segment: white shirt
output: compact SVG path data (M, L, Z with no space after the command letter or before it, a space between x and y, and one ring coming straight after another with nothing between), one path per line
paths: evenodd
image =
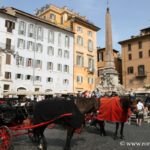
M143 103L139 102L138 101L137 108L139 110L145 109L144 108L144 107Z

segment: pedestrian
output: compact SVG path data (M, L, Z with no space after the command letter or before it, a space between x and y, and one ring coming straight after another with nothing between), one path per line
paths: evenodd
M137 106L136 104L137 108L136 117L136 122L138 126L141 126L143 118L144 110L144 106L140 99L137 100Z
M146 117L147 119L149 111L148 108L147 104L145 102L144 107L144 117Z

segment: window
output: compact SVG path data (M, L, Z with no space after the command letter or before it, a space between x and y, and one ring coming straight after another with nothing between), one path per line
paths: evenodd
M139 53L139 58L143 58L143 52L141 50Z
M54 31L50 30L49 29L48 36L48 42L53 44L54 42Z
M138 75L141 76L145 75L145 69L144 65L139 65L138 68Z
M25 79L26 77L26 80L32 80L32 76L30 75L26 75Z
M39 43L36 45L37 49L36 47L36 52L42 53L43 49L43 48L42 44Z
M20 21L19 24L19 34L21 35L25 35L26 31L26 23L22 21Z
M55 20L56 19L56 15L52 13L50 15L50 19Z
M132 55L130 54L128 54L128 60L132 60Z
M64 53L64 58L69 58L69 51L65 50Z
M11 39L7 38L6 39L6 48L7 50L11 50Z
M13 33L12 32L12 30L15 29L15 23L9 20L6 20L5 23L5 27L7 28L7 32Z
M88 80L88 84L93 84L94 80L93 82L93 78L89 77Z
M35 92L38 92L40 89L39 88L35 88Z
M82 33L82 27L78 26L77 29L78 32Z
M84 65L84 60L83 56L77 55L77 59L76 57L77 61L77 65L83 67Z
M141 49L142 49L142 41L139 41L138 44L138 48Z
M26 66L28 67L32 67L33 63L33 60L31 58L27 58L26 61Z
M68 79L64 79L63 82L64 85L68 85L69 84L69 80Z
M68 20L68 16L67 13L64 13L62 19L62 23L63 23Z
M23 75L21 74L16 74L16 79L23 79Z
M70 45L69 41L69 38L66 34L65 39L65 47L69 48L69 43Z
M102 75L102 70L100 68L97 72L98 77L100 77L101 73Z
M57 70L61 72L62 70L62 64L58 64L57 66Z
M88 31L88 36L91 37L92 37L92 31Z
M55 55L54 54L54 47L50 46L48 46L47 54L51 56Z
M127 70L128 75L129 74L133 74L134 72L134 68L132 67L128 67Z
M104 57L103 52L98 52L98 62L100 62L104 60Z
M62 57L62 49L58 49L58 56L61 57Z
M131 51L131 44L128 44L128 51Z
M40 82L41 81L41 77L39 76L35 76L35 81L39 81Z
M40 60L35 60L35 68L39 68L42 69L42 61Z
M5 72L5 79L11 79L11 72Z
M30 37L34 37L34 24L29 24L28 29L28 36Z
M61 46L61 33L59 33L58 36L58 46Z
M47 70L53 70L53 63L51 62L47 62Z
M42 41L43 39L43 28L42 27L38 27L37 30L37 39Z
M24 66L24 57L18 56L16 58L16 65L23 66Z
M7 54L6 55L6 64L9 65L11 64L11 55Z
M18 39L18 48L23 49L25 49L25 40L22 39Z
M53 78L52 77L48 77L47 79L47 83L48 82L52 83L53 82Z
M34 43L32 41L28 41L27 45L27 49L31 51L34 51Z
M88 49L89 51L93 51L93 44L92 40L88 40Z
M83 38L80 36L78 36L77 39L77 44L83 46Z
M94 68L94 60L90 58L88 60L88 70L93 72Z
M83 83L83 77L81 76L77 76L77 83Z
M10 87L10 85L6 84L4 84L4 91L9 91Z
M64 72L70 73L69 72L69 66L68 65L64 65Z

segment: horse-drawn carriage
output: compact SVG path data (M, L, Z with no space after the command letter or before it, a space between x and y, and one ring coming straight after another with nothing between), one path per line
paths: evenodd
M67 96L62 97L64 98L60 97L51 98L35 103L27 103L26 105L19 107L21 106L15 105L15 106L11 108L15 113L15 118L14 118L9 122L11 123L5 123L1 124L0 131L0 150L7 150L11 148L12 147L11 140L12 142L12 137L28 134L32 141L36 141L38 144L39 149L46 150L47 148L46 140L43 132L48 125L52 123L64 124L67 130L67 136L65 145L64 150L70 150L70 143L74 133L77 129L81 128L83 124L84 124L90 120L96 120L98 125L100 129L100 133L104 135L105 135L104 124L104 120L105 122L106 118L102 118L103 114L102 116L95 116L94 114L97 110L101 111L102 110L99 104L101 103L102 106L103 101L94 97L89 98L77 97L71 97L69 101ZM117 98L116 101L115 105L119 105L120 103L119 109L123 108L123 111L129 108L129 103L128 99L124 98ZM18 112L18 110L21 110L20 116L18 117L16 112ZM19 133L15 131L23 131L21 130L26 131ZM121 135L122 137L123 135L123 128L122 130ZM117 135L117 132L115 132L115 135ZM124 124L124 119L122 123ZM115 98L112 100L115 101ZM24 121L24 119L27 119L27 120ZM118 128L115 129L118 130ZM109 99L111 98L106 98ZM107 111L106 109L105 112Z
M35 101L30 101L28 100L21 103L18 99L14 99L17 101L10 104L6 99L0 101L0 150L7 150L12 149L13 145L12 142L12 138L18 136L20 136L26 134L32 139L32 141L37 143L39 147L39 149L46 150L47 146L45 138L43 133L45 129L49 124L54 123L62 124L66 126L67 128L67 138L65 146L65 150L69 149L70 145L70 141L73 134L82 124L84 122L84 118L82 114L80 113L75 104L71 101L66 100L66 97L56 97L54 98L50 98L39 102Z

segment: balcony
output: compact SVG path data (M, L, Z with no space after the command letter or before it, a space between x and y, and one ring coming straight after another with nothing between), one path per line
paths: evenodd
M14 46L8 44L2 43L0 41L0 52L9 53L14 54Z
M88 73L90 74L94 74L94 68L88 68Z
M141 73L137 73L135 74L136 78L143 78L147 77L147 73L145 72Z

